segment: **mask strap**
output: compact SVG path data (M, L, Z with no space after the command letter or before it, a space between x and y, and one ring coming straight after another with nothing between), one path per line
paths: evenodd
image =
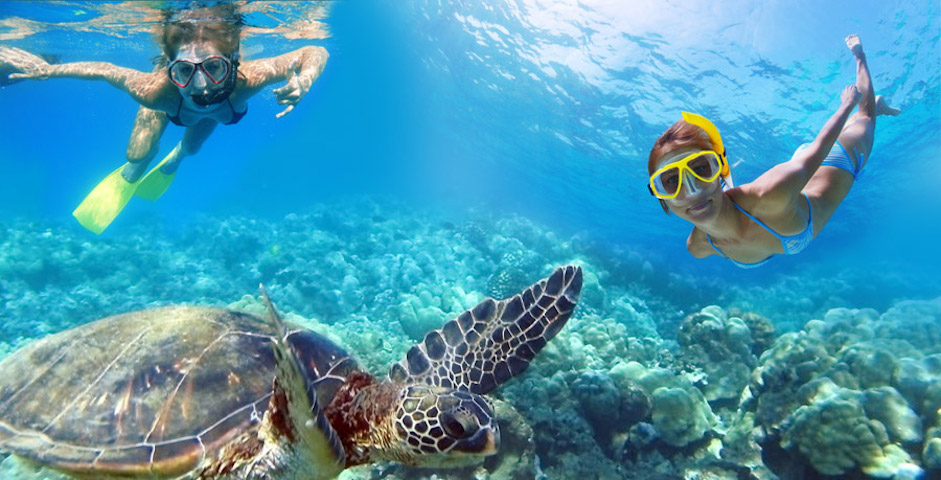
M731 175L730 173L728 176L724 177L720 177L720 182L723 191L727 191L732 188L734 188L734 186Z

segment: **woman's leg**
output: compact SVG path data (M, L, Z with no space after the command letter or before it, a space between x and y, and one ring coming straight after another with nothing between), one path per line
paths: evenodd
M184 157L194 155L200 150L203 143L207 140L218 124L215 120L209 119L203 119L195 125L186 128L175 157L169 159L161 166L160 171L167 175L172 175L178 168Z
M889 107L882 96L876 96L872 84L871 76L861 42L856 34L846 37L846 43L856 58L857 62L857 74L856 85L858 90L862 95L857 111L847 121L838 139L841 145L847 150L856 169L860 171L854 151L860 155L863 162L868 159L872 151L876 118L879 115L899 115L899 110Z
M856 82L857 89L862 95L857 110L847 121L837 140L849 155L854 169L859 170L858 161L866 162L871 154L874 138L875 120L878 115L898 115L899 111L888 106L881 96L875 96L870 73L863 48L857 35L850 35L846 40L846 44L857 59ZM835 166L821 165L802 192L807 195L811 201L815 234L819 232L832 216L839 205L847 195L855 180L853 173Z
M160 140L167 126L169 119L165 113L140 106L137 112L126 153L127 163L121 171L122 176L128 183L133 183L140 179L157 152ZM162 71L166 65L160 64L155 66L154 72Z
M187 127L184 133L183 138L175 148L155 167L143 178L135 191L135 195L146 200L155 201L163 195L173 181L176 172L184 157L197 153L205 141L210 135L218 123L214 120L204 119L195 125Z
M159 140L164 132L168 123L168 118L163 112L157 111L141 106L138 110L127 149L126 156L128 162L122 171L122 177L130 183L134 183L141 177L156 154L158 149Z

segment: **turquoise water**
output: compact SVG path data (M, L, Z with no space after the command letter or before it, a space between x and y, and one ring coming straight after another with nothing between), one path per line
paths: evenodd
M941 263L936 254L941 231L941 15L937 1L893 2L688 2L579 1L416 2L351 1L267 5L247 17L255 32L242 41L244 56L258 59L316 43L331 53L325 71L294 111L281 119L270 87L249 102L249 113L237 126L219 127L199 154L186 160L168 193L154 204L134 199L105 233L97 237L81 228L69 214L94 185L121 163L137 104L105 83L72 80L24 81L0 88L0 357L26 341L112 314L170 303L234 304L265 282L280 308L331 330L376 374L401 357L412 342L485 296L512 295L566 262L580 263L590 278L575 317L524 378L499 391L533 427L538 470L552 478L688 478L694 474L733 478L743 466L785 478L810 478L821 473L886 477L929 467L929 438L941 437L941 420L933 409L941 374L931 355L941 353ZM840 90L855 80L855 61L842 40L851 32L861 35L877 91L904 113L878 119L873 156L843 205L811 246L798 256L776 257L765 267L746 272L717 257L695 261L684 249L690 225L664 213L646 191L646 156L655 138L686 110L708 116L722 132L737 183L750 181L811 139L838 105ZM719 371L766 372L789 365L787 332L824 344L832 365L845 365L858 380L837 382L840 400L861 405L880 388L893 388L918 418L918 440L902 435L897 424L880 444L885 458L904 450L911 460L880 470L862 459L837 472L804 452L815 401L781 401L787 420L759 415L765 458L727 453L722 461L704 461L714 440L732 450L735 413L762 411L737 397L710 398ZM0 43L70 61L100 60L147 71L157 50L144 17L126 4L2 2L0 6ZM684 446L650 415L634 421L621 412L620 427L608 427L590 412L627 410L636 385L657 405L651 381L626 365L631 361L672 371L677 389L704 394L715 420ZM752 343L706 340L684 331L700 324L693 314L711 305L717 331L733 332L751 311L773 323L779 343L757 347L758 330L748 321ZM311 40L290 40L275 29L301 20L320 29ZM875 362L888 379L871 381L856 367L887 351L892 361ZM660 426L660 440L640 443L637 424ZM161 143L161 157L179 140L182 129L170 125ZM795 472L774 462L777 457L805 467ZM385 343L363 334L364 330L385 332ZM814 380L838 377L820 366ZM729 367L718 351L742 360ZM703 410L675 415L708 419Z

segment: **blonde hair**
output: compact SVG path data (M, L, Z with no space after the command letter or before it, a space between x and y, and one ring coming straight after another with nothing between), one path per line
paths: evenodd
M172 61L177 55L181 46L196 39L204 39L209 41L228 57L239 51L241 29L243 21L234 4L219 4L210 7L166 12L166 19L155 30L156 41L167 58Z

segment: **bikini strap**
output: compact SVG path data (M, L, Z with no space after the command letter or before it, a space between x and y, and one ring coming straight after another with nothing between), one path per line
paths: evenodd
M708 234L705 234L709 243L712 247L719 255L728 260L738 267L745 269L749 269L759 267L765 264L770 260L770 256L763 260L756 263L750 264L739 262L729 257L716 247Z
M724 253L715 246L709 235L709 234L704 232L710 245L719 255L723 257L728 258Z
M783 237L765 224L761 221L749 213L741 207L730 198L730 200L737 209L753 221L759 225L777 238L781 241L784 242L784 237Z
M865 160L863 155L859 153L855 147L853 150L854 155L851 156L842 144L838 140L834 142L840 149L844 154L846 158L853 162L855 159L855 166L852 172L854 176L854 179L858 179L859 176L862 172L864 166Z

